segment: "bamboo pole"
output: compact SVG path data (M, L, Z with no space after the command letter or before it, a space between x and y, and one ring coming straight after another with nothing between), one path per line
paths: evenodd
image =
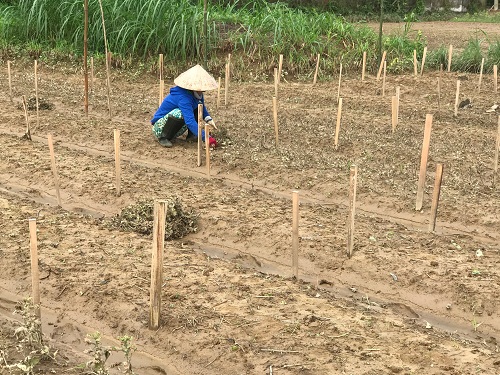
M414 75L417 76L418 74L418 69L417 56L417 52L415 48L413 51L413 59L414 71Z
M165 235L166 203L165 201L156 201L154 205L153 243L152 254L151 280L150 295L150 311L149 328L153 330L157 330L160 324L161 306L161 295L163 279L163 259Z
M459 98L460 90L460 84L461 84L460 80L457 80L456 90L456 94L454 108L454 116L457 117L458 115Z
M431 209L431 213L429 225L429 232L433 232L435 229L437 215L440 193L442 180L443 166L441 163L436 163L436 171L432 202Z
M377 81L380 80L381 72L382 74L383 64L386 59L386 56L387 52L385 51L384 51L381 59L380 64L377 75L376 79Z
M25 135L28 140L31 140L31 134L29 117L27 107L26 97L24 94L22 97L22 101L25 118L26 126L26 130Z
M422 77L423 73L426 59L427 51L427 45L425 48L424 46L422 61L420 74Z
M34 70L35 90L35 97L36 109L37 127L38 129L39 123L39 107L38 88L38 64L36 59L34 62Z
M50 154L51 162L51 167L53 174L57 200L58 206L62 206L62 204L59 187L59 179L56 164L53 143L52 135L48 133L48 145Z
M314 75L313 84L314 85L315 85L317 80L319 69L320 59L320 55L318 52L317 57L317 59L315 71Z
M110 100L110 93L111 89L110 78L110 62L108 56L108 46L105 25L105 21L103 8L102 4L102 0L99 0L99 2L103 31L104 42L106 61L106 73L107 79L106 77L107 91L107 99L108 107L109 119L113 118L112 117L111 107Z
M221 81L221 77L219 76L218 80L217 97L216 105L216 109L219 109L220 105L220 95Z
M481 88L482 79L483 75L483 70L484 66L485 58L482 58L482 62L481 63L479 79L478 84L478 92L480 92Z
M275 145L277 148L279 144L279 140L278 138L279 136L278 119L277 97L273 97L273 116L275 132Z
M115 168L116 174L115 172L116 180L116 190L117 196L121 196L121 166L120 153L121 155L120 148L120 130L118 129L114 129L114 139L115 161Z
M84 50L83 56L84 66L84 106L85 114L88 118L89 96L89 91L88 68L88 0L84 0L84 34L83 38Z
M367 55L366 51L363 52L362 69L362 73L361 80L364 81L365 79L365 75L366 65Z
M382 96L385 97L385 93L386 79L386 61L384 61L383 66L383 73L382 92Z
M342 110L342 106L343 100L340 96L338 103L337 117L335 135L335 142L334 144L336 149L338 148L339 136L341 122Z
M348 225L347 248L347 252L348 258L352 257L353 248L354 244L354 232L355 212L356 200L357 178L357 166L352 164L350 171L350 178L349 201L349 214Z
M451 70L452 58L453 48L453 47L450 43L448 54L448 60L447 71L450 72Z
M498 72L497 65L494 65L493 68L493 75L494 91L495 95L498 91Z
M394 134L397 124L398 121L397 96L392 96L392 112L391 110L392 116L392 131Z
M206 123L204 127L205 133L205 142L206 158L206 162L207 174L209 178L210 176L210 145L209 138L210 140L209 125L207 124Z
M280 82L282 73L283 59L283 54L280 54L279 57L278 75L278 85Z
M198 125L197 150L198 151L197 156L197 166L199 167L201 166L201 162L202 142L202 138L203 118L203 104L198 104Z
M421 158L420 169L417 192L416 207L417 212L422 209L426 174L428 156L433 118L432 114L427 114L425 123L424 136L422 148Z
M29 221L30 243L31 270L32 282L32 295L33 303L35 307L35 313L39 319L41 318L40 303L40 281L39 277L38 256L37 239L36 218L30 218Z
M495 150L494 165L494 172L493 185L496 186L496 182L498 171L499 158L500 142L500 115L498 118L498 126L496 142Z
M8 78L9 90L9 94L10 100L12 102L13 100L12 91L12 87L11 70L11 62L9 59L7 62Z
M343 66L341 62L340 64L339 74L338 85L338 89L337 102L338 102L340 98L341 82L342 76L342 72Z
M278 98L278 84L279 80L278 75L278 68L274 68L274 81L275 97Z
M299 193L296 189L292 193L292 214L293 218L292 223L292 264L293 276L298 280L298 258L299 236Z

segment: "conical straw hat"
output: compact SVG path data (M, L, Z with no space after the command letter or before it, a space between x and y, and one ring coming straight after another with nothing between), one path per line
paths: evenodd
M205 91L219 88L218 87L218 84L214 78L202 67L198 64L179 75L174 81L176 85L185 89L195 91Z

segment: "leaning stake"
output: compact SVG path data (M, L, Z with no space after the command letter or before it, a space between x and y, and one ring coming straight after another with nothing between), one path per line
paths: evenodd
M348 225L347 248L347 254L350 259L353 251L354 239L354 232L355 210L356 195L357 183L357 166L352 164L350 171L350 178L349 201L349 216Z
M121 196L121 172L120 151L120 130L116 129L114 129L114 144L115 156L116 186L116 190L117 196Z
M443 166L441 163L437 163L436 166L435 184L434 185L433 197L431 209L431 213L429 225L429 231L432 232L435 230L435 227L437 215L440 192L442 180Z
M336 150L338 148L339 136L341 120L342 112L342 102L343 102L342 98L339 98L338 105L337 117L335 135L335 146Z
M292 203L293 209L292 216L293 214L292 229L292 265L293 275L297 280L298 276L298 258L299 236L299 223L298 225L299 217L299 192L295 190L292 193Z
M41 318L40 303L39 276L38 260L37 239L36 218L30 218L29 221L30 243L31 266L32 286L32 295L33 303L35 307L35 312L38 318Z
M366 62L367 58L367 54L365 50L363 53L362 68L362 74L361 79L363 82L365 78Z
M154 205L153 241L151 276L150 299L150 311L149 328L154 330L159 329L161 309L161 291L163 279L163 258L165 234L166 205L166 201L156 201Z
M316 67L313 80L313 85L315 85L317 80L319 68L320 60L320 55L318 52L317 57Z
M420 75L422 76L423 74L425 63L427 51L427 47L424 47L422 61Z
M380 64L377 75L376 79L378 80L376 81L380 80L381 72L382 74L383 64L386 59L386 55L387 53L388 52L384 51L381 59Z
M457 80L456 91L456 95L454 107L454 116L457 117L458 115L459 98L460 90L460 85L461 81L459 80Z
M417 193L416 206L416 210L422 210L424 189L426 176L426 172L428 156L430 141L433 116L433 114L427 114L425 124L423 144L422 148L420 170L418 184Z
M482 79L483 73L484 63L485 59L483 57L482 60L480 70L480 74L478 84L478 92L480 92L481 88Z
M59 188L59 179L57 170L56 166L54 149L53 144L52 135L48 133L48 143L51 161L51 166L53 174L54 179L55 191L56 189L57 202L59 206L62 206L61 198Z

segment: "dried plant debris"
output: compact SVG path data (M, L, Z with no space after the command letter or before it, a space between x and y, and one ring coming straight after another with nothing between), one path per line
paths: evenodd
M135 204L130 205L124 208L119 215L112 218L109 224L111 228L123 231L131 231L147 235L151 234L153 230L154 210L154 200L142 200ZM197 232L197 221L198 215L193 212L193 210L187 211L184 209L179 198L175 197L173 198L165 199L166 205L165 238L167 240L179 239L190 233Z

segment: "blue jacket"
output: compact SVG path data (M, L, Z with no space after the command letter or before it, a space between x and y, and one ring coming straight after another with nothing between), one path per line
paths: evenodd
M203 104L203 119L210 116L204 104L204 97L200 100L196 99L192 91L177 86L171 88L169 93L163 101L151 120L151 124L153 124L158 120L166 115L175 108L179 108L181 110L184 121L190 131L196 135L198 134L198 124L194 116L194 111L197 110L198 104Z

